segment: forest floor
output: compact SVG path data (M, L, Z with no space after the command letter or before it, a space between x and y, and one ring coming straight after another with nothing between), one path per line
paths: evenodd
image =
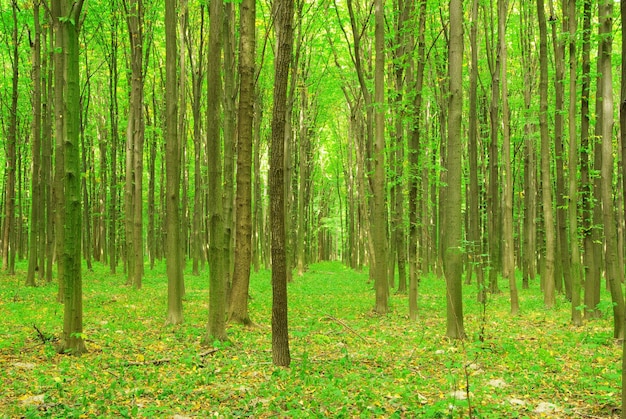
M262 271L252 275L250 309L256 328L228 327L230 341L207 348L200 345L207 319L208 275L186 275L185 320L182 326L165 327L167 281L164 264L147 271L141 291L124 286L124 275L111 275L102 267L84 274L84 330L88 353L80 357L55 354L53 341L61 331L63 307L56 302L56 285L24 288L24 272L0 278L0 417L219 417L470 418L606 418L619 416L621 349L612 337L611 304L603 303L604 317L576 329L569 324L570 305L560 296L555 310L544 310L538 283L520 292L521 316L509 316L508 290L489 298L484 320L474 286L465 287L465 323L468 339L462 342L445 339L445 282L432 276L422 278L419 289L419 320L411 323L407 316L408 296L391 295L391 312L384 316L373 315L374 293L365 273L357 273L337 263L313 264L307 273L289 284L289 316L292 362L290 369L273 367L271 360L271 295L270 272ZM484 328L483 342L478 338Z

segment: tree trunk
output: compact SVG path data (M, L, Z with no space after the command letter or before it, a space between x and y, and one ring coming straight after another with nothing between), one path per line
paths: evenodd
M11 243L16 232L15 210L16 206L16 182L17 154L16 150L17 144L17 126L18 122L17 117L18 102L19 60L19 39L18 35L19 31L19 27L17 15L18 8L17 1L12 0L12 13L13 27L11 31L11 65L12 73L11 102L9 116L9 122L8 135L6 141L6 172L5 195L5 205L2 240L2 270L11 275L15 273L14 263L11 262L16 249Z
M385 142L384 75L385 60L384 51L384 19L383 0L374 0L375 26L375 50L374 103L376 104L374 126L374 139L372 156L373 164L373 174L371 178L372 192L372 202L370 226L374 252L372 270L375 283L376 299L374 311L379 314L384 314L388 312L388 298L389 294L387 272L387 254L388 250L387 225L386 190Z
M582 265L579 247L580 243L578 229L578 184L577 180L579 159L576 125L577 69L576 42L577 25L576 6L576 0L563 0L563 8L566 17L563 26L567 35L569 50L569 100L568 119L569 141L569 158L568 165L569 169L568 208L570 256L571 294L572 309L571 314L572 325L582 326L581 296L580 295L582 275Z
M477 297L479 303L486 303L486 289L484 281L484 274L482 260L482 241L480 231L480 193L478 181L478 102L477 94L478 80L478 42L477 38L478 26L478 0L472 0L471 13L470 38L471 57L470 70L469 111L468 151L469 169L469 193L468 197L469 213L468 232L470 267L468 277L474 271L476 275Z
M555 230L552 199L551 169L550 164L551 149L549 140L547 123L548 97L548 68L547 45L547 30L544 1L537 0L538 21L540 33L540 43L539 47L540 59L540 82L539 86L540 96L540 105L539 118L541 141L541 175L542 205L543 209L546 247L545 254L545 273L542 279L544 286L544 303L547 308L553 308L555 303L555 285L554 270L556 245L555 240Z
M183 320L182 304L183 284L183 274L180 247L180 198L179 194L180 186L180 149L177 124L178 114L178 101L177 64L178 58L176 42L177 21L176 8L177 0L165 0L166 62L166 81L165 85L166 111L165 120L166 160L166 235L166 258L168 282L168 311L166 324L181 324Z
M272 132L269 161L270 165L269 174L270 215L271 227L272 283L272 345L273 363L278 366L289 366L291 360L289 348L288 324L287 284L285 237L285 187L284 164L284 150L287 87L292 56L293 36L293 19L294 5L293 0L279 0L274 7L276 31L276 53L274 67L274 89L273 112L271 126Z
M31 201L30 228L28 270L26 280L26 286L36 286L36 271L43 272L44 253L42 253L40 244L45 238L40 228L44 221L42 215L45 209L42 191L42 176L41 157L42 153L41 142L42 133L41 129L42 119L42 94L41 71L41 27L39 14L40 8L40 1L36 0L33 5L34 37L31 43L32 55L32 71L31 75L33 83L32 104L33 117L32 124L32 139L31 148L32 152Z
M117 166L117 147L119 136L118 119L119 111L117 94L118 86L118 66L117 62L118 44L117 36L118 28L117 20L114 13L112 17L111 38L111 56L109 64L110 75L109 76L109 114L111 129L110 168L109 201L108 216L109 224L108 228L109 256L109 265L111 274L115 274L117 265L117 252L118 196L117 185L118 181ZM116 0L112 0L111 8L117 7Z
M79 61L79 43L80 15L83 2L79 1L63 1L58 9L59 30L62 34L63 55L65 55L64 66L55 70L62 72L61 79L65 82L55 87L62 90L63 106L61 110L62 130L56 134L62 138L64 153L63 181L64 192L63 196L65 225L63 225L64 233L62 256L64 267L64 312L63 333L57 348L58 352L79 355L86 351L82 333L82 316L81 227L82 222L80 188L80 162L79 139L80 126L79 115L80 104Z
M255 0L244 0L240 6L240 27L241 33L239 49L240 96L238 114L238 141L236 189L236 216L234 268L230 303L228 316L230 321L245 324L251 324L248 312L248 297L252 250L252 189L251 185L252 177L252 154L254 111L255 83L255 25L256 7Z
M589 156L592 146L589 141L590 120L589 115L589 103L591 79L590 73L591 27L591 0L583 0L582 60L581 71L581 135L580 139L581 145L580 166L581 180L582 217L584 280L584 296L585 318L599 318L601 314L597 307L599 301L600 271L601 257L596 257L596 241L599 235L594 220L594 193L593 180L590 175L594 168Z
M554 52L555 72L554 86L555 92L554 134L556 187L556 230L557 250L555 262L555 282L556 288L559 292L563 292L563 284L565 284L565 293L567 298L571 299L571 286L569 252L566 221L567 217L567 212L565 201L567 193L565 189L564 153L563 138L565 109L564 108L564 78L565 66L564 62L565 44L558 30L556 11L554 11L553 0L549 0L549 6L551 18L551 28Z
M506 23L508 12L508 0L498 0L498 29L499 49L501 68L502 117L503 135L503 145L502 149L504 174L503 208L503 254L503 276L508 279L511 303L511 314L516 316L519 312L519 302L515 274L515 268L513 222L513 174L511 160L510 115L508 100L507 57L506 34Z
M414 71L415 64L411 61L407 73L407 85L414 86L415 96L413 103L414 110L412 123L409 131L408 150L409 172L409 201L408 205L409 219L409 244L408 248L409 270L409 316L412 321L417 321L417 304L418 278L420 267L418 246L425 244L420 241L419 211L420 167L422 116L422 109L423 97L422 93L425 63L425 34L426 12L426 0L420 0L419 5L419 10L417 50L417 62ZM411 39L411 44L415 43Z
M522 263L523 277L523 288L528 289L531 281L536 278L537 270L537 211L536 148L535 132L536 126L532 119L532 102L536 76L536 55L533 49L533 38L534 16L531 5L524 3L520 17L521 39L522 61L524 70L524 113L525 117L524 134L524 207Z
M600 22L604 35L600 42L604 44L599 60L599 65L602 76L602 114L600 119L602 144L601 185L602 211L604 226L604 234L606 243L605 254L606 277L610 288L613 305L614 325L614 338L619 339L624 339L624 300L622 288L619 279L619 267L617 257L617 237L615 221L615 213L613 203L613 127L614 123L613 116L612 66L611 62L612 44L612 26L613 0L603 0L600 5Z
M132 285L135 289L140 289L143 275L143 198L142 194L144 134L145 128L143 116L143 104L144 100L143 85L143 0L124 0L124 5L129 35L131 75L128 124L126 134L127 140L126 171L126 229L127 251L126 255L127 267L127 283Z
M207 152L209 176L208 183L209 203L208 207L210 232L209 241L209 286L210 290L209 303L209 315L206 334L203 340L204 345L210 344L215 340L226 340L225 324L226 320L226 276L228 260L224 259L224 252L227 247L222 197L222 185L223 179L220 128L220 113L222 81L221 77L222 29L223 1L211 1L209 15L209 30L208 53L207 59L210 64L207 73Z
M461 201L462 168L461 161L462 112L463 102L462 91L463 43L463 5L462 0L450 0L449 71L449 90L450 94L448 108L447 169L446 201L443 205L445 213L444 248L444 270L446 281L447 320L447 336L454 339L465 339L465 333L463 323L462 284L462 224Z
M225 280L230 287L234 260L234 219L235 215L233 209L235 190L235 146L237 131L237 115L236 102L238 90L236 84L236 64L234 20L234 3L229 1L224 3L223 24L223 39L224 81L223 85L224 91L224 108L223 131L224 136L223 155L223 216L225 240L225 247L223 251Z

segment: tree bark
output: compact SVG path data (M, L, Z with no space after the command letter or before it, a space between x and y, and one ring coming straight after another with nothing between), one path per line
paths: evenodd
M61 135L64 150L63 183L64 192L63 196L65 225L63 225L64 235L62 254L64 269L64 314L63 333L57 348L58 352L79 355L86 352L82 334L82 292L81 253L81 224L82 220L80 188L80 161L79 138L80 127L79 114L80 105L79 60L79 40L80 18L83 2L79 1L62 1L58 10L59 31L63 33L62 40L62 52L65 58L63 67L55 69L63 74L60 76L64 83L55 87L62 90L63 108L56 112L61 112L62 130L57 136Z
M600 5L600 22L604 35L599 42L605 44L599 57L599 65L602 76L602 116L598 119L601 123L602 153L602 161L600 173L601 177L602 212L604 225L604 233L606 244L605 256L606 276L610 290L613 304L614 326L614 338L619 339L624 339L624 300L622 288L619 279L619 267L617 257L617 235L615 221L615 213L613 203L613 127L614 123L613 116L612 66L611 62L612 44L612 26L613 0L603 0Z
M269 174L270 215L271 233L272 277L272 345L273 363L278 366L289 366L291 360L289 348L288 323L287 284L285 237L285 201L284 144L285 134L288 78L292 56L293 36L293 21L294 5L293 0L279 0L274 7L276 31L276 53L274 67L274 88L273 111L271 126L272 132L269 161L270 165Z
M248 298L252 250L252 154L254 111L255 83L255 25L256 7L255 0L243 0L240 6L240 36L239 53L240 95L238 113L238 143L236 185L236 207L234 271L228 317L229 321L245 324L251 324L248 312Z
M576 0L563 0L563 6L566 18L563 25L567 36L569 51L569 100L568 119L569 141L569 159L568 163L569 171L568 204L569 236L570 252L571 297L572 307L571 316L572 324L576 326L582 326L581 294L582 265L579 247L580 243L578 229L578 184L577 180L579 159L577 131L576 130L577 68L576 41L577 25Z
M540 57L540 82L539 86L540 96L540 105L539 118L541 141L541 182L545 235L545 276L542 280L544 289L544 303L547 308L553 308L555 303L555 283L554 270L556 245L555 240L555 230L552 200L551 168L550 164L551 148L548 134L547 117L548 105L547 101L548 89L547 30L544 0L537 0L538 21L540 33L539 53Z
M166 159L166 247L167 251L166 266L168 281L168 311L166 323L174 325L182 323L183 319L182 303L183 283L183 274L180 247L180 198L179 194L180 184L180 150L177 125L178 113L178 103L177 62L178 58L176 33L177 27L176 0L165 0L166 62L166 81L165 85L166 109L165 121Z
M508 96L506 28L506 23L508 12L508 0L498 0L498 29L499 49L501 64L501 78L503 143L502 153L503 157L504 178L503 205L503 276L508 279L510 293L511 305L511 314L516 316L519 312L519 302L515 274L515 268L513 222L513 175L511 159L510 110L509 111Z
M454 339L464 339L462 288L462 247L461 178L462 174L461 157L461 135L463 98L462 94L463 42L463 5L462 0L450 0L450 24L449 47L449 88L450 95L448 105L447 171L446 201L443 205L445 213L444 248L444 271L446 282L447 320L447 336Z
M209 244L209 285L210 289L209 304L209 315L206 334L203 343L207 345L216 340L226 340L226 276L228 260L224 258L225 249L227 248L223 204L222 200L223 194L222 184L223 180L222 159L222 144L220 134L220 113L222 81L221 76L222 31L223 1L214 0L210 3L209 18L209 30L208 53L207 59L210 64L207 71L207 152L209 176L208 182L209 202L208 206L210 235Z
M41 160L42 150L41 146L42 102L41 63L41 28L39 12L40 8L40 1L36 0L33 4L34 38L31 42L32 58L32 71L31 75L33 83L32 104L33 117L32 124L32 141L31 145L32 157L31 192L32 196L31 201L29 251L28 268L26 280L26 286L36 286L36 272L43 273L44 254L39 243L45 240L45 236L41 234L42 215L45 210L42 188L42 173Z

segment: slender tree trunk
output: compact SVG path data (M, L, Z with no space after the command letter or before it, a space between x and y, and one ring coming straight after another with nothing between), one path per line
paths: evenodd
M617 257L617 237L615 221L615 213L613 203L613 173L614 169L613 160L613 96L611 55L612 51L612 26L613 0L603 0L600 5L600 23L603 28L604 37L599 41L604 44L599 64L602 76L602 118L598 119L601 123L602 147L601 182L602 212L604 224L604 234L606 243L605 260L607 281L610 289L613 304L614 326L614 338L619 339L624 339L624 300L622 288L619 278L619 267Z
M582 326L581 295L582 265L579 247L580 243L578 229L578 184L577 180L578 172L579 154L576 121L577 74L576 36L577 30L576 0L563 0L563 7L566 17L563 25L567 35L569 50L569 100L568 119L569 141L569 159L568 164L569 168L568 207L570 256L571 260L570 264L571 286L572 315L571 319L574 326Z
M44 254L40 245L46 237L42 235L41 225L44 221L42 215L45 209L42 191L41 143L42 105L41 60L41 28L39 12L40 8L40 0L36 0L33 4L34 38L31 42L32 56L32 71L31 75L33 83L32 104L33 117L32 124L32 141L31 145L32 155L31 200L29 251L28 268L26 280L26 286L35 286L36 271L43 271Z
M110 168L109 201L108 216L109 224L108 228L109 256L109 266L112 274L116 274L117 260L117 255L118 196L117 185L118 181L117 166L117 146L119 137L118 116L118 99L117 95L118 85L118 67L117 63L118 45L117 35L118 31L118 24L115 13L111 18L112 20L111 35L111 55L109 65L110 74L109 79L109 114L111 129ZM117 7L116 0L111 0L111 6L114 10Z
M291 360L289 348L288 324L287 285L287 271L285 241L285 196L284 149L288 80L292 56L293 36L293 19L294 5L293 0L279 0L274 7L276 31L276 54L274 66L274 92L273 111L271 127L272 132L269 161L270 165L269 174L269 183L271 235L272 275L272 289L273 293L272 308L272 345L273 363L278 366L289 366Z
M540 58L540 82L539 86L540 96L540 105L539 118L541 141L541 183L546 247L545 256L545 276L542 280L544 285L544 303L547 308L553 308L555 301L555 285L554 270L556 245L555 238L555 229L552 200L552 190L550 161L551 150L548 133L547 118L548 102L547 104L548 88L547 31L544 0L537 0L538 19L540 34L540 44L539 48Z
M203 343L207 345L216 340L223 340L227 339L225 330L226 316L226 272L228 272L227 259L224 258L224 252L227 248L222 197L223 190L222 186L223 178L220 127L220 112L222 81L221 76L222 28L223 2L214 0L210 3L209 20L208 63L210 63L207 74L207 150L209 177L208 181L209 203L208 207L210 232L209 249L209 284L210 288L209 305L209 315L206 334Z
M143 272L143 193L143 153L145 125L143 115L144 111L143 68L143 0L124 0L124 5L131 49L130 56L131 74L129 112L127 131L126 164L126 232L127 250L126 254L127 268L127 283L137 289L141 289Z
M16 0L12 0L11 4L13 25L11 32L11 67L12 71L11 84L11 102L9 116L9 122L8 135L6 141L6 172L5 195L5 205L2 240L2 270L11 275L15 273L13 261L13 255L17 249L11 245L13 242L13 237L16 233L16 222L15 218L16 198L17 142L17 126L18 122L17 115L19 90L18 92L19 70L19 26L17 16L18 6Z
M223 174L224 178L223 189L223 213L225 241L226 248L223 256L225 265L225 279L230 287L233 273L235 228L234 223L235 212L233 207L235 198L235 165L236 161L235 146L237 131L237 109L236 102L238 90L236 84L236 62L234 21L235 15L233 2L227 0L224 4L223 23L223 39L224 81L223 85L224 91L224 118L223 122L224 144Z
M565 74L565 43L558 29L556 13L554 9L554 0L549 0L549 7L551 18L551 28L554 52L555 72L554 86L555 94L554 133L556 187L556 240L557 250L555 262L555 284L558 291L562 292L564 283L566 298L571 299L571 286L569 252L566 221L567 217L567 212L565 201L567 193L565 189L564 153L563 138L565 108L564 110Z
M534 15L531 5L523 3L520 19L522 55L522 61L524 70L524 114L526 119L524 129L524 207L522 264L523 268L523 288L528 289L531 281L536 278L537 268L537 206L536 155L535 124L532 120L532 103L535 80L536 55L533 49L533 38Z
M193 208L191 240L192 274L199 275L199 270L200 264L203 259L202 220L204 208L202 199L203 195L201 192L203 184L202 173L202 136L201 105L202 85L204 77L204 6L201 4L200 13L200 20L199 43L196 54L193 54L190 47L190 59L192 70L192 108L193 122L194 166L194 180L195 190Z
M626 22L626 0L620 0L620 18L622 26L622 67L621 76L620 95L619 118L620 134L622 142L622 194L624 194L624 211L626 214L626 165L624 161L626 158L626 61L623 59L626 54L626 30L623 29ZM622 342L622 419L626 419L626 343ZM575 0L569 0L570 2L575 4Z
M486 289L484 281L484 274L482 260L482 241L480 233L480 214L479 209L480 193L478 181L478 100L477 96L478 78L478 42L477 38L478 26L478 0L472 0L471 13L470 38L471 57L470 70L469 111L468 151L469 165L469 193L468 197L469 211L468 235L471 269L476 273L477 297L479 303L486 303Z
M178 103L177 62L178 58L176 33L177 29L176 0L165 0L166 62L166 81L165 86L166 108L165 122L166 158L166 215L167 219L166 234L166 258L168 282L168 305L167 324L180 324L183 320L182 302L183 286L183 275L180 246L180 191L180 149L177 126L178 112Z
M252 155L255 85L255 23L256 9L255 0L244 0L240 6L240 29L241 33L239 51L240 96L238 114L238 135L236 207L234 270L230 303L228 315L230 321L245 324L251 324L248 312L248 295L252 250L252 189L251 185L252 177Z
M379 314L385 314L388 310L388 298L389 294L387 272L387 254L388 250L387 227L387 215L385 185L386 181L385 146L384 72L385 65L384 46L384 0L374 0L375 26L375 50L374 103L376 104L374 125L373 164L373 174L371 179L372 191L372 202L370 226L374 253L372 270L375 283L376 299L374 311Z
M515 274L514 240L513 229L513 174L511 161L510 114L508 100L507 57L506 34L506 23L508 12L508 0L498 0L498 29L499 49L501 65L502 120L503 132L503 146L502 150L503 158L504 177L503 206L503 276L508 279L511 303L511 314L516 316L519 312L519 302Z
M414 72L415 63L411 62L407 71L407 84L414 87L415 92L413 120L409 131L408 150L409 172L409 245L408 249L409 269L409 316L412 321L417 321L417 304L418 278L420 267L418 246L425 244L419 240L420 225L419 227L418 206L419 202L418 193L420 189L420 142L422 126L422 109L423 97L422 93L425 63L425 34L426 12L426 0L419 0L419 12L417 50L417 64ZM415 41L411 40L411 45Z
M450 0L449 71L449 87L450 95L448 109L447 166L447 180L445 209L444 254L444 271L446 280L447 322L447 336L454 339L465 339L465 334L463 322L462 285L462 247L461 178L462 173L461 158L461 135L463 98L462 94L463 42L463 0Z
M594 167L589 156L592 146L589 141L590 122L589 113L589 102L591 78L590 74L591 26L592 4L591 0L583 0L582 58L581 73L581 96L580 161L581 183L582 213L582 234L584 254L583 260L584 268L584 296L585 318L599 318L601 314L597 307L599 302L600 270L601 257L596 257L596 241L599 235L594 222L594 192L593 181L590 175Z

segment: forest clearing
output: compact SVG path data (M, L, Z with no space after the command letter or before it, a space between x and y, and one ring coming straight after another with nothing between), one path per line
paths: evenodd
M336 262L313 264L309 271L289 284L292 365L287 369L272 365L270 327L271 295L269 271L262 270L252 275L250 311L256 327L228 326L230 340L206 347L199 345L206 323L208 284L206 276L187 276L184 306L185 324L164 327L163 314L166 309L166 281L163 263L147 273L142 292L123 285L123 276L98 271L85 273L85 338L88 352L77 358L57 354L52 344L60 336L62 306L55 301L55 285L29 289L4 276L0 282L0 372L3 385L0 391L0 417L203 417L312 417L467 418L470 406L475 418L610 418L619 415L619 364L621 348L612 337L612 317L605 306L603 317L576 329L570 325L568 303L560 297L555 310L545 310L537 283L520 292L521 316L509 316L507 293L490 296L483 321L482 306L476 302L476 287L468 287L466 311L467 341L450 340L441 334L445 321L445 281L429 275L421 279L419 322L408 321L407 295L391 295L390 313L382 317L372 313L371 288L366 272L358 273Z

